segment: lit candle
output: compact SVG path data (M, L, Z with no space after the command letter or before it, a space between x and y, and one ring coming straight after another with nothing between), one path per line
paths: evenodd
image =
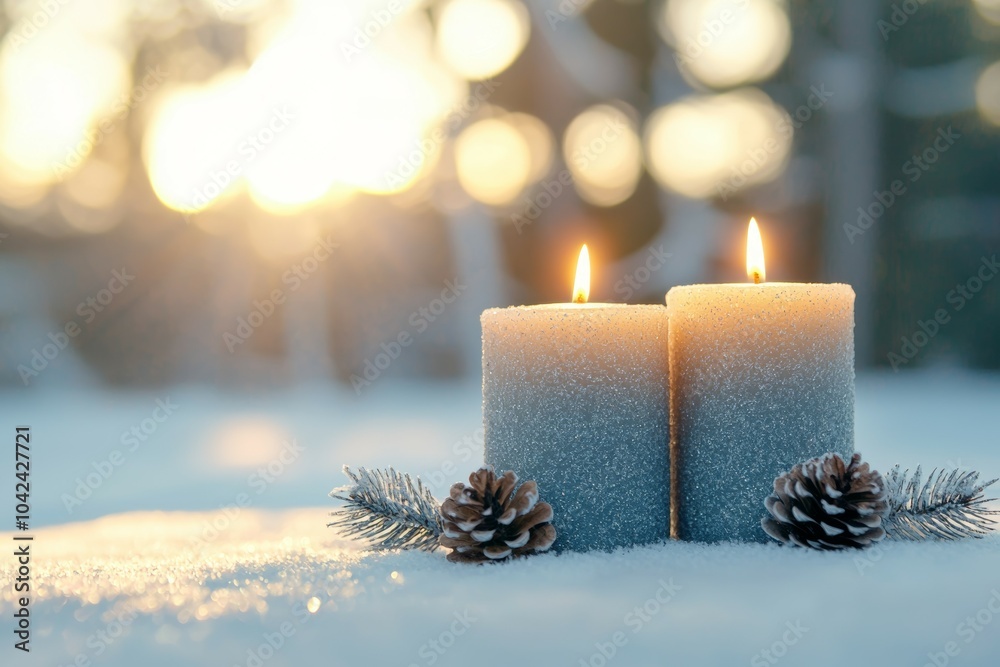
M522 480L533 479L538 483L541 497L552 505L557 535L556 548L573 550L608 549L665 540L669 532L669 500L667 314L663 306L589 303L589 258L585 245L580 256L572 303L490 309L482 314L485 460L498 471L514 470Z
M760 526L764 499L773 489L774 478L795 464L830 451L849 456L853 451L854 407L854 293L850 285L766 283L763 248L756 221L751 218L747 249L748 284L699 285L675 287L667 294L669 325L672 493L671 498L671 537L696 541L768 541Z

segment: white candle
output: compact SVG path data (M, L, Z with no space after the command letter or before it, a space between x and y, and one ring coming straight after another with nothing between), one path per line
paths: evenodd
M854 404L854 292L848 284L764 283L763 253L756 222L752 220L748 243L748 274L754 283L674 287L667 295L671 381L672 537L697 541L768 541L760 525L764 498L771 492L774 478L800 461L832 451L848 456L853 452Z
M608 549L667 539L669 527L669 500L667 315L663 306L584 303L590 276L583 249L573 303L491 309L483 312L483 383L486 462L500 472L513 469L522 480L533 479L539 484L540 496L553 506L558 548L575 550Z

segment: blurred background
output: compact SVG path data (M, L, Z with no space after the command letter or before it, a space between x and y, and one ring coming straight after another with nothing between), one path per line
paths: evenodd
M22 387L84 374L94 381L128 384L289 382L318 377L349 383L384 344L413 327L410 317L457 278L469 290L428 324L386 375L449 377L478 373L478 312L487 306L567 300L577 249L587 241L595 258L594 300L658 303L673 284L741 280L746 220L754 214L764 225L771 280L849 282L858 293L858 364L886 364L916 330L1000 245L997 183L1000 148L1000 1L981 0L887 3L757 0L574 0L523 2L516 0L168 0L132 4L123 0L5 1L0 50L0 332L0 380ZM1000 289L984 289L905 366L946 362L986 368L1000 367ZM67 347L47 337L70 326ZM275 289L285 298L268 308Z
M474 389L480 374L479 314L485 307L568 300L579 246L588 243L594 265L591 300L661 303L672 284L743 281L746 224L752 214L762 225L770 280L849 282L857 293L857 365L907 371L919 366L1000 369L1000 282L990 258L1000 251L1000 0L4 0L0 11L0 382L11 414L17 409L65 423L63 436L79 442L53 492L69 489L130 425L143 424L155 403L187 386L187 407L229 395L231 409L248 413L210 436L219 466L253 464L255 444L281 434L258 415L244 391L289 390L282 400L299 410L334 410L344 418L386 377L417 388L380 405L434 410L412 396L448 381ZM445 435L432 429L427 440L476 439L478 396L463 404L461 424ZM151 477L133 477L153 507L167 504ZM374 439L386 443L386 457L419 423ZM260 445L263 463L280 450Z

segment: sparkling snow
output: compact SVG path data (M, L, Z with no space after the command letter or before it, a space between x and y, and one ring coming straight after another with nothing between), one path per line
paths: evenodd
M263 394L220 394L198 387L153 393L22 391L0 394L2 421L33 426L33 552L32 653L23 656L7 645L3 665L209 665L263 667L286 665L667 665L948 665L994 667L1000 663L1000 536L951 544L887 544L866 552L814 553L768 545L665 544L612 553L550 554L499 566L469 567L448 564L439 553L371 553L326 528L329 489L344 482L339 465L392 466L427 477L437 495L481 462L479 392L468 385L404 385L384 383L362 399L330 387L299 388ZM878 470L895 464L974 467L988 477L1000 476L1000 376L937 371L863 376L858 379L857 447ZM13 590L7 585L0 596L4 633L12 645ZM154 401L170 397L178 408L148 433ZM131 452L121 436L135 425L145 438ZM14 558L0 559L0 571L10 581ZM80 501L68 511L63 493Z

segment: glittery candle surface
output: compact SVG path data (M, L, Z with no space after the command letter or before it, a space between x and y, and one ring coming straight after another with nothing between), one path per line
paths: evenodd
M554 548L566 550L610 549L667 539L669 530L669 425L667 339L667 312L662 306L630 306L614 304L560 304L487 310L482 314L483 344L485 458L497 471L514 470L521 480L534 479L539 485L540 497L552 505L558 537Z
M699 285L672 288L667 296L669 325L672 492L671 536L681 539L706 542L729 541L769 541L760 526L766 496L772 492L774 478L801 461L831 451L849 455L854 449L854 292L849 285L768 283L759 285Z

